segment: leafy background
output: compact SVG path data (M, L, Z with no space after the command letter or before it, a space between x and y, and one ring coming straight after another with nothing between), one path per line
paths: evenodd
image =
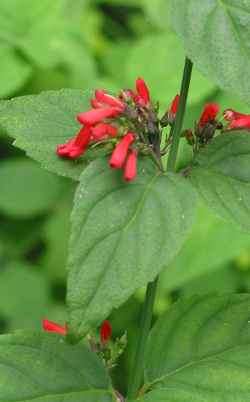
M43 90L66 88L84 89L90 92L96 86L114 91L121 87L131 86L138 75L143 76L149 84L154 97L160 101L161 110L166 109L173 96L178 92L184 55L180 41L172 31L168 22L169 13L168 0L126 0L73 0L59 0L42 2L29 0L2 0L0 6L0 38L1 72L0 99L6 99L27 94L36 94ZM12 147L12 141L4 131L0 131L0 329L2 333L21 328L40 328L41 319L45 317L63 323L65 319L65 269L69 232L69 217L76 184L70 180L55 176L41 169L39 165L27 159L22 151ZM155 311L155 318L166 310L181 295L203 294L209 292L250 292L250 235L242 232L234 224L230 224L211 214L204 205L200 203L197 221L193 228L191 236L175 259L162 274ZM123 374L118 376L113 372L118 388L124 390L127 380L127 372L132 360L140 308L146 289L141 289L110 317L115 336L128 330L129 344L127 352L121 359ZM248 112L248 106L241 101L225 92L195 70L192 81L186 125L190 127L200 112L205 101L213 100L219 102L222 108L229 107ZM188 147L183 146L179 166L183 165L190 156Z

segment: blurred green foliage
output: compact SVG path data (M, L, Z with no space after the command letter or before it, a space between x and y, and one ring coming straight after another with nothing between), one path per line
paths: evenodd
M168 23L168 1L164 0L52 0L2 0L0 4L0 55L1 61L0 98L5 99L26 94L36 94L43 90L58 89L65 87L91 90L98 86L113 91L123 87L132 86L136 76L143 76L149 84L155 99L160 101L160 107L164 111L179 89L184 57L183 49ZM69 219L75 184L68 179L59 178L41 169L39 165L25 158L22 152L12 147L10 139L0 130L0 328L2 332L20 328L39 328L41 319L45 317L63 323L65 316L65 267L69 229ZM181 295L211 292L242 292L250 290L250 236L241 232L238 228L215 217L201 205L195 226L190 237L179 254L162 275L155 310L155 316L166 310L173 300ZM218 89L214 84L195 71L192 79L188 113L186 117L186 126L190 127L198 117L205 101L213 100L219 102L223 108L228 107L247 112L248 108L243 103ZM121 359L125 375L115 378L121 390L126 386L126 374L133 356L133 347L137 332L139 313L144 293L142 288L121 309L113 312L111 319L116 337L127 330L129 342L128 351ZM179 162L181 166L189 157L189 148L183 145ZM175 281L176 273L183 273L181 285ZM116 377L116 369L112 374Z

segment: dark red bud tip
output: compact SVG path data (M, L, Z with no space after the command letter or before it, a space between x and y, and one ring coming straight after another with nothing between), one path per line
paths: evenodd
M149 103L150 99L150 93L148 88L145 82L142 78L138 78L136 81L136 88L139 96L144 100L145 104Z
M215 120L219 111L219 105L215 103L208 103L210 104L206 104L204 108L198 124L199 128L203 128L207 123L212 122Z
M121 169L126 159L127 155L130 145L134 142L135 138L134 134L130 132L126 134L116 146L113 152L109 161L109 163L110 167L114 169Z
M66 327L67 326L63 327L51 321L45 319L45 320L42 321L42 326L44 331L57 333L61 334L65 336L67 335L67 331Z
M108 320L105 320L102 325L100 331L100 335L101 343L103 344L107 343L110 339L112 335L112 328Z
M178 109L179 102L179 98L180 98L178 94L177 94L173 100L171 104L170 111L170 112L173 116L174 118L176 114Z
M132 150L128 156L128 158L127 158L124 170L124 179L129 182L134 180L137 174L137 150Z

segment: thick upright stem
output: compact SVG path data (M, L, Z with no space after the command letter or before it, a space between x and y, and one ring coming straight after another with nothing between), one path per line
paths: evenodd
M148 284L144 304L142 309L142 313L140 325L141 331L137 341L137 346L134 363L133 372L131 373L129 385L128 390L128 399L135 397L138 390L141 384L143 376L144 366L144 360L145 348L147 339L151 326L153 311L158 279L158 276L155 281Z
M138 339L133 371L131 374L128 390L128 399L132 399L136 397L138 391L142 383L144 367L144 359L146 344L152 321L153 311L158 280L158 276L154 282L149 283L147 287L146 295L142 311L142 315L140 329L140 334ZM182 127L184 117L188 93L192 70L192 62L186 58L185 63L181 87L179 104L173 129L173 137L167 167L167 171L174 171Z
M172 134L173 138L170 150L167 166L167 171L174 171L176 162L178 149L184 117L186 107L186 103L188 94L192 71L192 67L193 65L191 61L186 57L181 87L179 103L175 121Z

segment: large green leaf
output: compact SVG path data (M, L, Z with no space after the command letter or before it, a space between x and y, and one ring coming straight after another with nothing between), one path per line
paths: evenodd
M194 167L191 171L190 175L190 179L201 195L209 207L211 207L218 215L227 220L235 222L245 229L250 231L250 172L249 168L250 158L250 134L247 132L234 132L225 134L216 138L198 154L194 162Z
M26 402L30 401L41 402L96 402L97 400L101 402L111 402L116 400L112 394L110 381L104 368L99 360L94 353L90 351L88 347L82 343L77 346L71 346L65 343L61 336L50 334L19 332L13 335L0 336L0 402Z
M250 295L211 296L197 297L182 300L171 307L167 314L160 318L154 327L150 335L146 355L145 379L146 387L152 391L140 401L165 402L240 402L250 400L250 328L249 323Z
M243 252L249 248L250 244L250 235L241 231L236 225L226 222L219 218L212 212L203 206L199 208L198 218L189 237L180 251L162 274L160 283L160 287L166 290L172 290L178 288L184 284L207 273L214 276L214 271L223 268L225 264L237 257Z
M65 183L58 177L40 168L39 165L30 160L22 158L10 158L0 163L0 186L1 190L0 195L0 211L11 216L25 218L46 212L51 209L57 207L58 203L64 192L67 188Z
M200 70L223 88L238 95L244 100L250 103L250 82L249 78L250 62L250 4L248 0L180 0L172 0L172 8L171 13L173 26L183 42L186 52Z
M134 182L129 184L123 182L120 172L110 170L106 160L98 160L92 163L81 176L80 183L76 196L72 217L72 233L70 245L68 288L67 298L70 314L70 326L75 334L83 334L101 321L110 313L113 308L117 308L131 296L135 290L153 280L158 273L168 264L181 247L188 234L194 218L195 206L195 195L191 187L185 179L174 174L160 174L153 163L148 159L143 159L140 163L138 176Z
M78 161L72 161L57 157L56 152L56 146L67 141L79 131L80 127L76 119L76 114L89 108L88 98L83 91L77 90L64 89L59 91L49 91L36 95L21 97L0 103L0 126L12 137L16 138L15 145L25 150L28 155L39 162L46 168L51 171L64 176L70 177L77 180L88 159L87 156Z

